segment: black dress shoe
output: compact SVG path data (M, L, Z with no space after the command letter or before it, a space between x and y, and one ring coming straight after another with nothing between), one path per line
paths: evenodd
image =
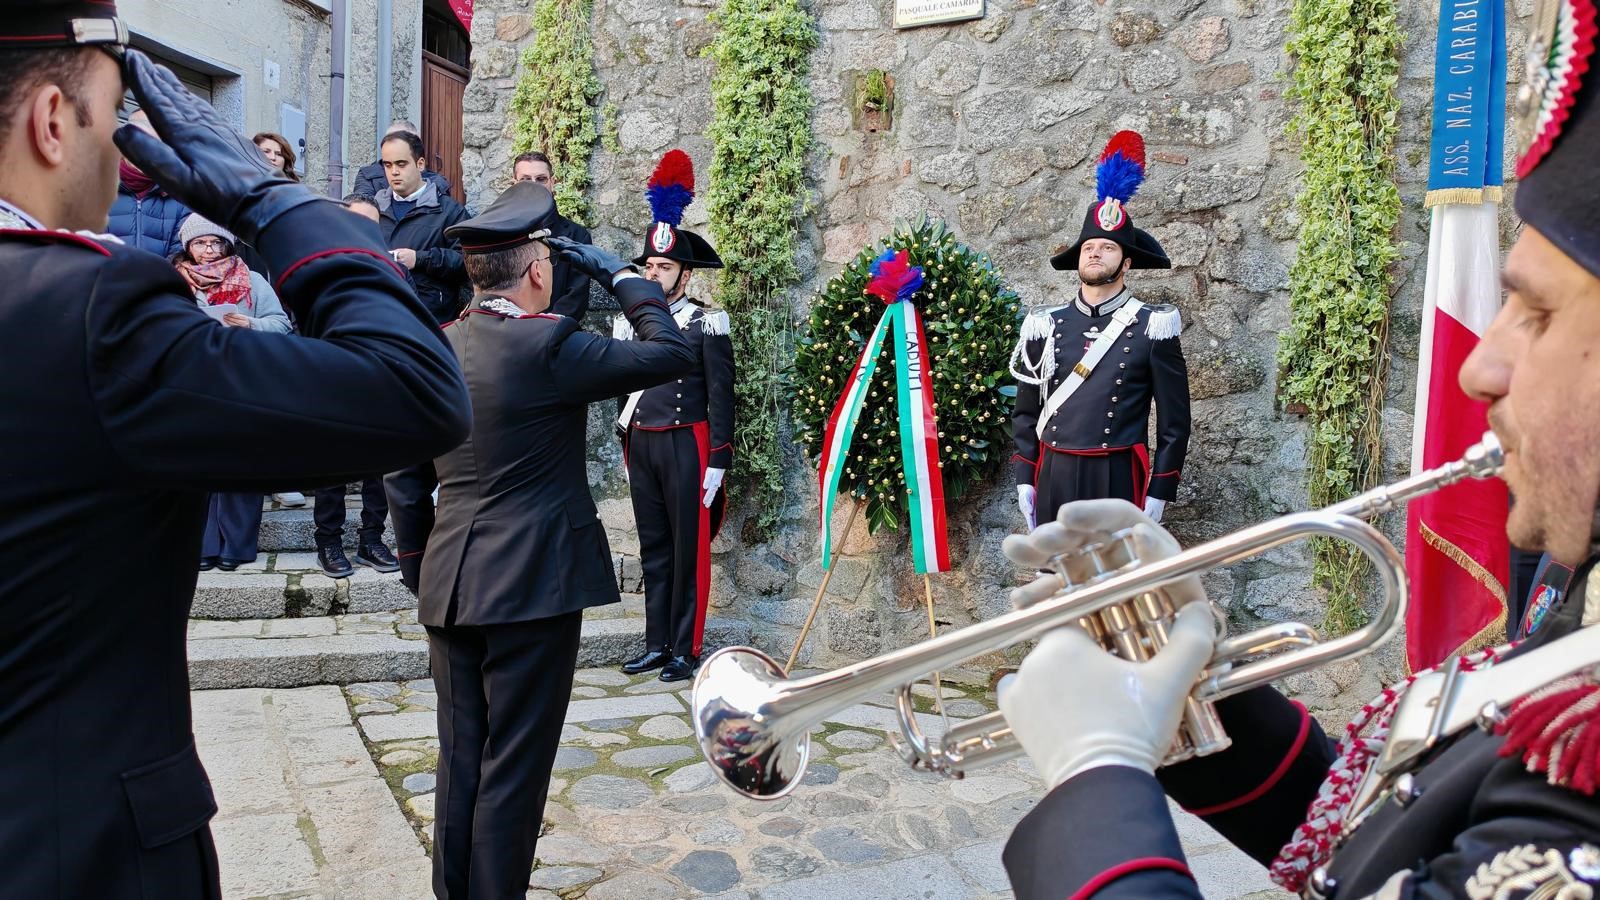
M213 558L205 558L200 560L199 565L199 571L208 571L216 567L216 560Z
M317 548L317 557L319 566L325 575L334 578L345 578L351 576L354 570L341 547L337 546Z
M223 559L219 559L216 563L216 568L225 572L232 572L239 568L241 564L239 561Z
M381 542L362 544L358 549L355 559L356 563L384 573L391 573L399 570L400 564L386 545Z
M639 656L624 663L621 667L621 671L626 674L638 674L660 668L667 664L672 658L670 651L664 647L652 650L648 650Z
M663 682L670 682L687 680L693 677L699 663L698 657L686 656L674 656L671 661L664 666L659 676L659 680Z

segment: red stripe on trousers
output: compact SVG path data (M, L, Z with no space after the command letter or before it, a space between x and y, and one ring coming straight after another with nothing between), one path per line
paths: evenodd
M700 495L697 536L695 594L696 604L692 655L698 657L701 653L705 620L709 598L710 576L710 510L703 501L703 486ZM709 428L707 422L701 421L691 426L697 449L702 486L709 459Z

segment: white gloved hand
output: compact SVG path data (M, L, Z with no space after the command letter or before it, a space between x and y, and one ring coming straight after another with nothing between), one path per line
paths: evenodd
M1027 484L1017 484L1018 505L1030 532L1036 527L1036 500L1037 494L1035 486Z
M1022 569L1055 571L1060 564L1054 557L1072 556L1088 545L1108 541L1113 533L1129 529L1140 561L1146 564L1177 555L1182 549L1177 540L1129 502L1117 499L1080 501L1064 504L1053 522L1039 527L1027 535L1009 535L1001 546L1005 557ZM1052 596L1064 588L1062 580L1054 574L1042 576L1030 584L1012 591L1011 600L1016 608L1021 609ZM1165 589L1177 606L1205 600L1206 596L1198 577L1192 576L1168 585Z
M1143 510L1146 515L1155 523L1160 524L1163 514L1167 501L1152 497L1147 496L1144 503Z
M1110 655L1077 626L1060 627L1046 634L1024 660L1013 682L1000 688L999 705L1007 722L1051 789L1085 770L1118 764L1153 773L1172 747L1188 695L1213 654L1216 624L1206 603L1194 603L1182 609L1169 632L1169 642L1154 658L1140 664Z
M702 484L704 493L702 501L704 507L709 508L713 505L714 498L721 486L725 475L725 470L720 468L706 468Z

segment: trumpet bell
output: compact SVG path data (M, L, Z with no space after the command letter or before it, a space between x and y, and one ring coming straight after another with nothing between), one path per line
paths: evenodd
M692 717L695 735L705 757L729 787L752 799L770 800L784 796L797 786L809 761L810 738L806 730L788 738L776 733L774 726L777 715L772 703L785 676L782 667L768 655L749 647L730 647L715 652L701 665L694 684Z

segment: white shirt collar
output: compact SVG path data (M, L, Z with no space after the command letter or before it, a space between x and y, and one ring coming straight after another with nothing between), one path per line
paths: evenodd
M0 198L0 212L7 213L19 220L26 227L37 230L47 230L43 224L24 210L4 198Z
M394 199L400 202L415 202L428 187L428 183L425 178L421 187L411 195L405 196L394 195Z

